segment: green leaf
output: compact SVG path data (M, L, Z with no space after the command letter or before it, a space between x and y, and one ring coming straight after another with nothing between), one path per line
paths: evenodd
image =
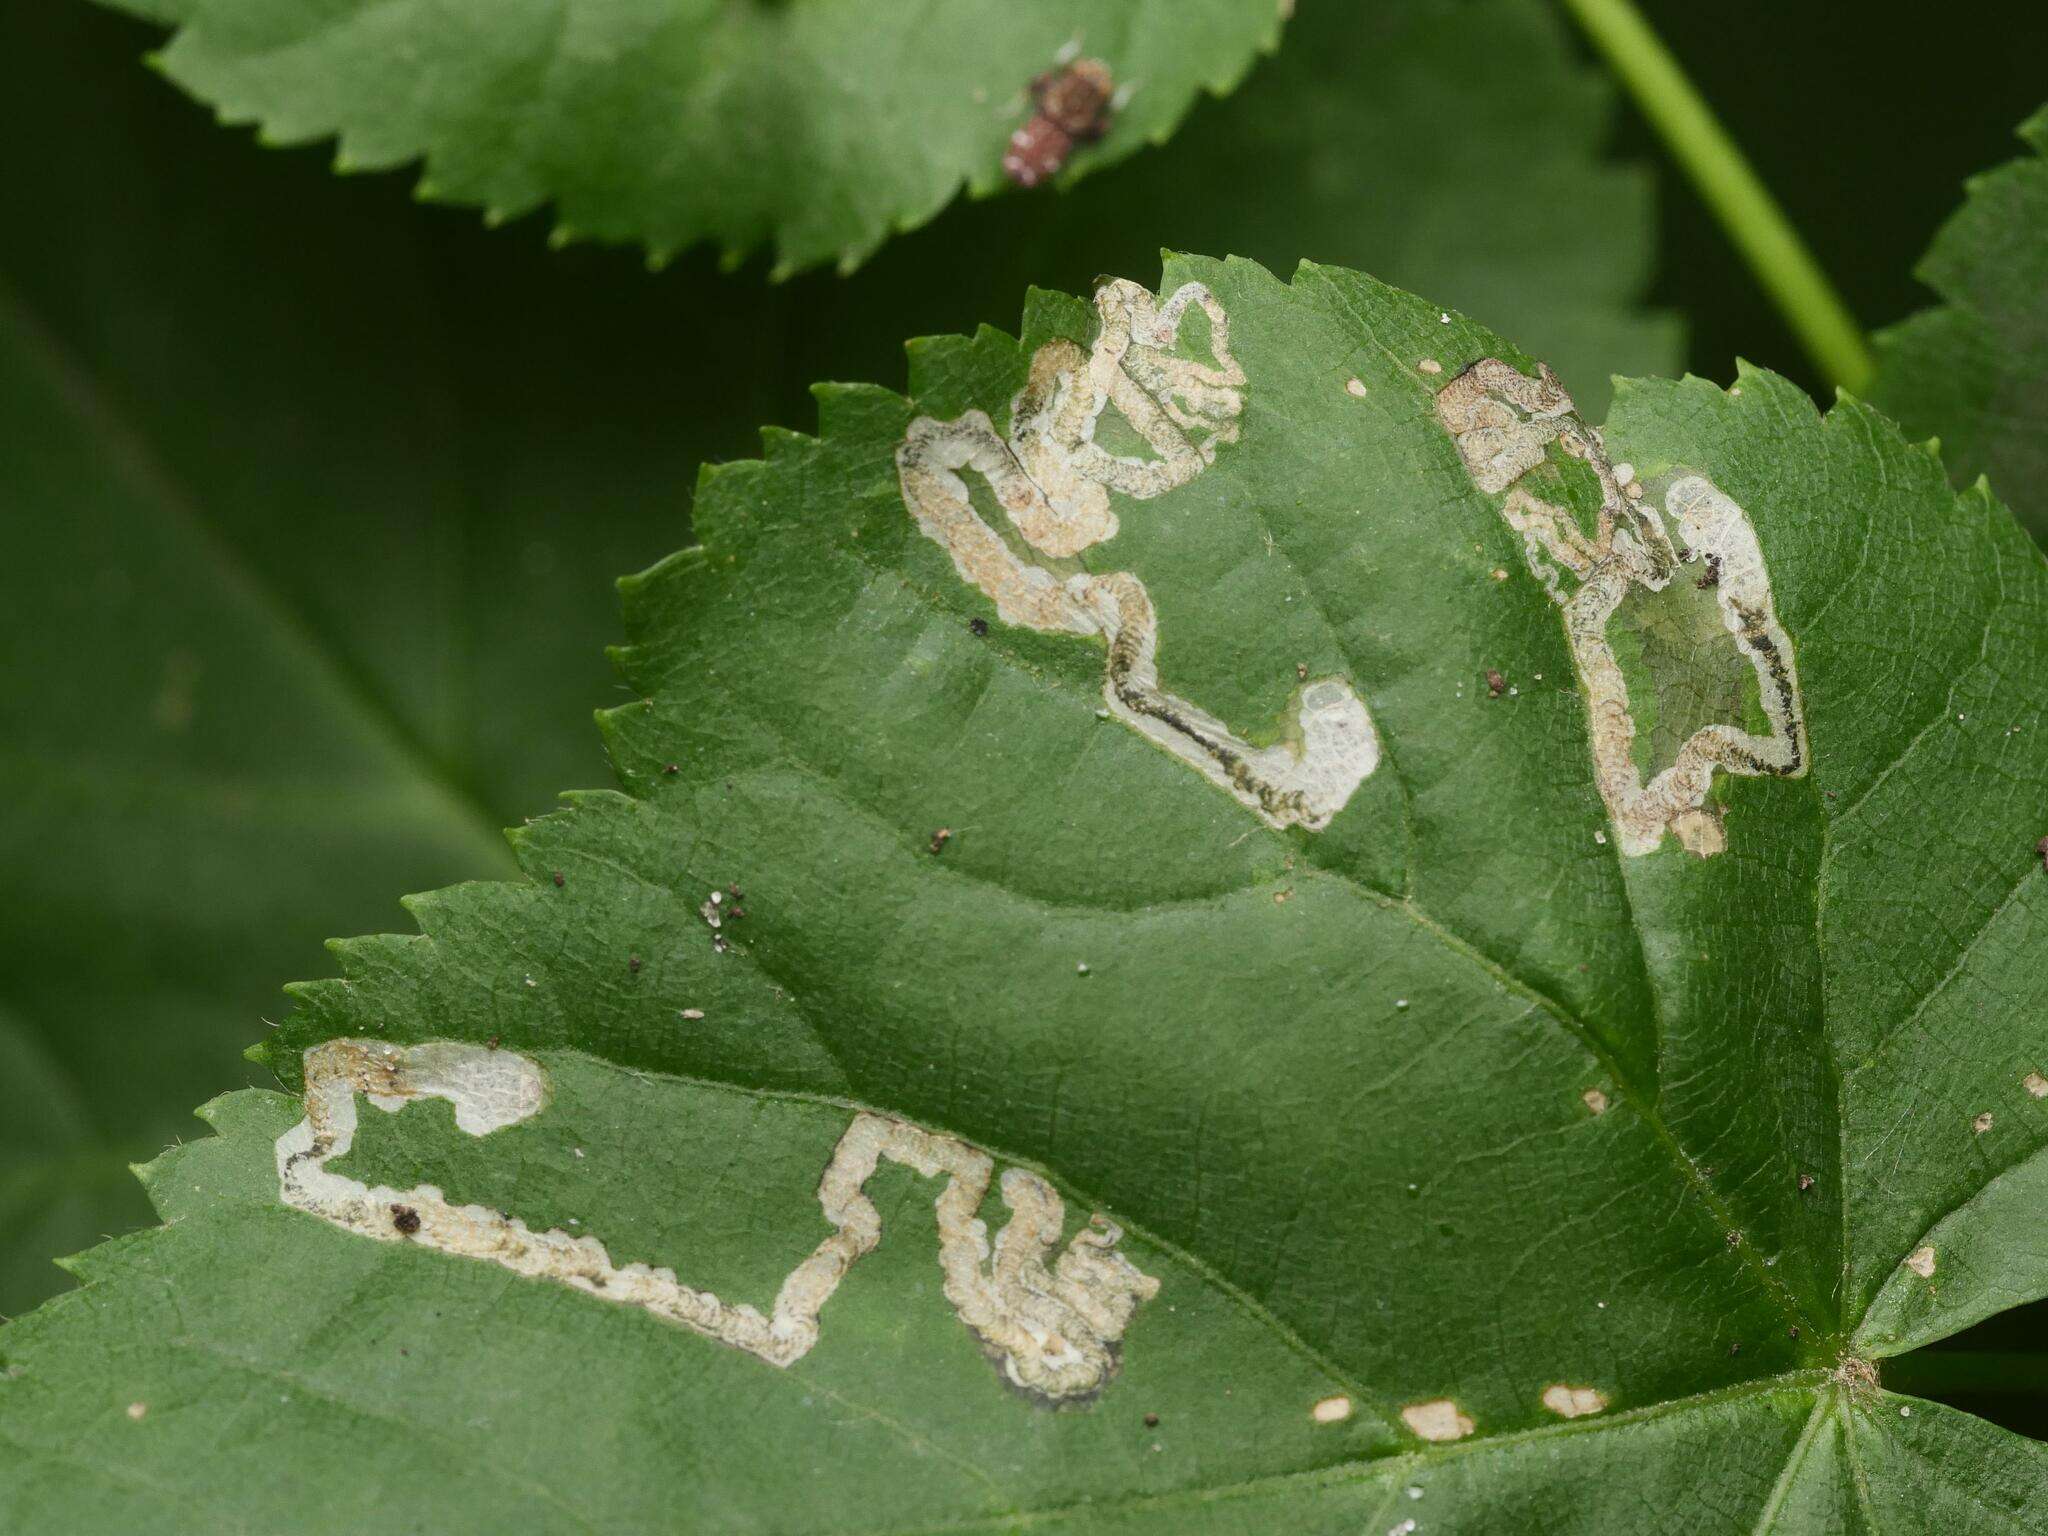
M713 1529L1566 1530L1775 1531L2032 1529L2048 1509L2048 1452L1953 1411L1882 1390L1882 1360L2048 1286L2010 1198L2043 1160L2040 801L2048 570L2006 511L1853 400L1824 417L1776 376L1625 385L1600 436L1521 352L1466 318L1343 270L1173 258L1159 288L1031 298L1020 342L990 330L913 347L911 391L821 386L819 437L770 432L763 458L705 472L693 548L625 584L633 702L602 718L621 792L585 794L514 835L525 878L413 899L419 935L348 942L264 1050L293 1093L240 1092L208 1107L216 1135L167 1154L147 1175L166 1225L78 1260L86 1285L0 1333L0 1509L17 1527L356 1530L393 1510L434 1531L656 1526L681 1507Z
M1032 114L1032 80L1078 53L1107 65L1119 100L1101 143L1077 147L1070 172L1110 163L1170 136L1200 92L1228 93L1256 54L1276 47L1283 8L1268 0L1069 0L882 9L856 0L724 4L709 0L643 0L600 6L557 0L292 0L146 0L138 14L178 29L160 57L164 72L230 123L254 123L271 144L337 138L337 170L379 170L423 161L419 196L482 208L494 225L552 203L555 239L643 243L656 263L704 240L736 259L770 241L784 273L831 259L851 271L892 233L930 220L965 187L978 196L1002 187L1005 146Z
M615 577L683 543L695 465L751 452L759 422L809 420L812 377L901 377L901 336L1009 316L1032 276L1083 286L1101 271L1146 269L1163 237L1286 261L1313 251L1423 282L1538 341L1561 366L1670 370L1681 356L1675 324L1636 307L1650 249L1647 178L1596 159L1610 97L1535 0L1382 0L1366 18L1315 5L1294 24L1298 40L1228 101L1207 103L1172 146L1086 180L1068 196L962 205L849 280L803 279L772 289L718 279L707 260L651 280L617 256L548 253L415 208L393 182L326 182L301 162L223 139L129 62L140 30L85 7L17 7L0 16L0 126L43 149L11 168L12 232L0 256L0 364L18 395L0 425L0 484L24 529L0 575L13 623L0 627L0 843L12 856L0 902L0 1313L19 1312L64 1281L48 1260L148 1218L127 1168L186 1131L190 1105L255 1074L239 1057L284 978L318 971L325 936L390 925L394 894L511 869L496 830L604 771L586 711L621 697L601 647L617 633ZM1556 267L1473 233L1491 206L1600 258ZM1349 165L1378 165L1369 199L1355 196ZM1417 131L1443 111L1465 124L1457 137Z
M1944 301L1877 335L1879 373L1873 399L1915 433L1940 436L1944 458L1959 477L1986 475L2038 538L2048 531L2048 303L2048 107L2018 129L2033 153L1970 180L1965 203L1940 230L1917 273Z

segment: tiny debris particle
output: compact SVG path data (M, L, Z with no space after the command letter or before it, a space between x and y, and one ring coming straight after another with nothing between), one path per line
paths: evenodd
M1490 573L1493 580L1497 582L1505 582L1508 578L1508 573L1506 569L1496 567Z
M630 973L638 975L643 963L638 954L628 956L628 968Z
M1283 905L1291 898L1293 893L1291 887L1275 892L1273 899L1276 905Z
M1607 844L1608 839L1604 830L1596 829L1594 833L1594 839L1596 844L1603 845Z
M586 1155L585 1150L581 1147L576 1147L571 1149L574 1157L579 1160L584 1159Z
M501 1035L497 1034L493 1034L486 1042L486 1049L493 1052L499 1049L501 1039Z
M683 1019L693 1021L702 1020L705 1016L704 1010L697 1008L688 1008L680 1010L680 1015Z
M1911 1409L1910 1405L1902 1405L1899 1410L1900 1417L1907 1418L1911 1416Z
M1730 1357L1739 1356L1742 1347L1740 1341L1731 1344L1729 1351Z
M148 1405L142 1401L134 1401L127 1405L125 1412L128 1419L138 1422L144 1418L148 1411Z
M1591 1387L1575 1387L1560 1383L1547 1387L1541 1395L1542 1406L1567 1420L1599 1413L1606 1408L1608 1400L1604 1394Z
M1345 388L1350 395L1361 398L1365 397L1367 393L1367 386L1358 378L1354 376L1347 380Z
M1394 1007L1398 1011L1406 1011L1410 1006L1410 1000L1404 997L1395 999Z
M1398 1522L1388 1530L1387 1536L1411 1536L1418 1528L1418 1522L1410 1516Z
M1810 1173L1800 1173L1797 1178L1797 1188L1802 1193L1810 1191L1814 1187L1816 1180Z
M1581 1098L1591 1113L1596 1116L1604 1114L1609 1106L1609 1099L1601 1089L1596 1087L1585 1090Z
M664 776L674 776L680 773L680 768L679 764L672 762L663 764L662 772Z
M565 877L563 871L557 870L552 872L552 883L558 888L565 886Z
M929 842L929 851L935 856L940 854L954 835L951 829L946 827L940 827L932 832Z
M987 619L980 617L976 617L969 620L969 632L978 637L985 637L989 632L989 625Z
M2023 1080L2023 1087L2035 1099L2048 1098L2048 1078L2037 1071L2031 1071Z
M1475 1428L1472 1419L1460 1411L1452 1399L1440 1398L1406 1406L1400 1410L1400 1415L1411 1431L1424 1440L1435 1442L1455 1441L1470 1435Z
M1496 668L1488 667L1485 672L1488 696L1495 699L1500 698L1508 686L1503 673Z
M1434 376L1442 373L1442 364L1433 358L1424 358L1417 363L1418 370L1424 374Z
M1446 325L1451 324L1451 316L1446 312L1440 311L1440 323Z
M2035 849L2036 854L2042 861L2044 870L2048 870L2048 836L2044 836L2037 843Z
M1923 1245L1911 1253L1904 1262L1905 1266L1923 1278L1932 1278L1937 1266L1936 1252L1931 1245Z
M1738 1230L1731 1230L1725 1235L1728 1246L1732 1248L1740 1246L1743 1240L1743 1234Z
M1155 1412L1148 1412L1143 1417L1143 1422L1146 1428L1156 1428L1160 1423L1160 1416Z
M1800 1329L1796 1324L1788 1326L1788 1335L1791 1339L1796 1340L1800 1337Z
M1972 1122L1974 1133L1980 1135L1986 1133L1992 1126L1994 1118L1992 1112L1986 1111L1976 1116Z
M1297 662L1296 667L1298 680L1306 680L1309 674L1309 670L1306 663Z
M1076 970L1078 975L1087 976L1090 972L1090 967L1085 961L1077 963Z
M1333 1395L1317 1401L1311 1408L1312 1421L1319 1424L1329 1424L1342 1422L1350 1418L1353 1412L1352 1400L1346 1395Z
M390 1208L392 1223L395 1229L402 1234L409 1237L417 1233L421 1226L421 1218L414 1208L401 1204L392 1204Z

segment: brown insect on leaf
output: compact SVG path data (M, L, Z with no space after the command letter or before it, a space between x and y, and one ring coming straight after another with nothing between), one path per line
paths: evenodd
M1109 128L1114 110L1114 89L1110 68L1099 59L1077 59L1038 76L1030 85L1034 114L1012 134L1002 162L1003 173L1016 185L1031 189L1055 174L1065 165L1076 145L1100 140Z

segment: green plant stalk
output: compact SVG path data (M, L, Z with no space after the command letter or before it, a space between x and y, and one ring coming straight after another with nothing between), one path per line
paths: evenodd
M1865 335L1783 211L1675 59L1644 20L1632 0L1563 0L1728 234L1814 363L1832 384L1855 393L1865 389L1875 365Z

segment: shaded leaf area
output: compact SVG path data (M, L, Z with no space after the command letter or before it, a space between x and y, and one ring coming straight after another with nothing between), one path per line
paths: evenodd
M2043 935L2037 836L2048 572L2007 511L1853 401L1825 416L1774 375L1624 387L1606 441L1649 481L1684 467L1748 510L1798 662L1811 755L1804 777L1716 779L1727 852L1621 855L1594 782L1587 719L1557 608L1437 419L1437 388L1480 357L1531 360L1471 321L1344 270L1170 258L1161 289L1205 283L1246 381L1237 434L1193 480L1154 502L1120 502L1121 532L1080 567L1137 572L1150 591L1172 688L1240 727L1282 716L1302 676L1343 677L1371 707L1385 757L1323 831L1279 830L1105 711L1100 644L1005 623L907 514L895 454L914 418L1003 409L1037 348L1092 339L1086 305L1035 295L1017 342L991 330L914 347L910 400L874 387L821 387L819 436L770 433L764 458L709 471L695 507L702 543L625 585L631 703L602 719L622 791L582 795L513 839L527 878L413 899L419 933L342 944L342 978L308 985L265 1056L297 1088L301 1051L332 1039L469 1042L477 1060L530 1060L553 1097L484 1136L431 1103L371 1117L357 1173L604 1240L612 1254L753 1297L820 1236L819 1152L863 1108L962 1138L1126 1226L1129 1256L1162 1284L1122 1337L1121 1368L1093 1401L1054 1411L1005 1385L935 1292L928 1191L876 1174L880 1246L823 1310L818 1344L782 1370L602 1298L411 1242L398 1208L373 1237L280 1206L276 1141L299 1113L288 1098L244 1092L208 1111L220 1134L160 1161L150 1181L168 1225L80 1260L91 1283L0 1334L15 1523L61 1508L204 1529L223 1507L179 1438L242 1411L268 1465L291 1464L295 1519L338 1530L392 1496L437 1529L485 1529L516 1499L545 1529L627 1522L690 1498L763 1530L1392 1528L1425 1507L1433 1530L1638 1531L1646 1506L1672 1531L2021 1530L2048 1509L2048 1452L1960 1414L1881 1391L1869 1362L1973 1321L1989 1302L2048 1292L2048 1272L1997 1194L2043 1155L2048 1105L2032 1096Z
M0 835L14 873L0 889L0 1051L8 1052L0 1146L0 1311L20 1310L63 1282L48 1260L147 1218L126 1166L187 1131L189 1106L252 1074L239 1055L276 1009L278 979L319 971L325 936L388 926L397 893L512 870L496 830L607 774L586 711L624 696L601 650L617 631L614 578L684 543L696 465L754 451L761 421L810 421L814 377L900 377L902 336L1012 317L1027 281L1149 268L1161 238L1246 250L1280 264L1315 251L1423 281L1529 336L1563 365L1669 368L1678 329L1634 305L1648 242L1649 191L1642 173L1598 162L1608 91L1570 63L1554 21L1532 0L1461 6L1390 0L1354 23L1341 6L1310 6L1289 49L1231 99L1198 109L1182 140L1052 198L963 206L847 281L721 279L702 261L653 279L622 258L488 236L454 215L422 213L391 180L330 181L302 161L223 138L132 62L147 34L83 7L18 7L0 21L1 114L18 141L44 146L12 167L15 216L0 264L0 360L10 391L0 448L16 541L7 565ZM1517 245L1473 235L1489 205L1600 251L1581 271L1531 266Z
M1879 370L1872 397L1912 432L1940 437L1945 459L1960 479L1985 474L2039 539L2048 532L2048 316L2048 150L2048 108L2017 130L2032 153L1970 180L1963 205L1939 232L1916 273L1943 302L1877 334Z
M635 0L601 6L584 0L290 0L112 0L176 31L160 57L163 71L229 123L254 123L273 144L336 138L338 168L379 170L422 161L419 196L481 208L494 225L552 204L555 238L640 243L657 263L703 241L736 258L770 243L783 273L833 260L850 271L894 232L928 222L965 187L983 196L1002 187L1005 145L1031 114L1031 81L1077 49L1107 65L1124 98L1100 143L1083 147L1072 170L1111 163L1170 136L1200 92L1228 93L1257 54L1277 45L1284 8L1269 0L1085 0L880 8L854 0Z

